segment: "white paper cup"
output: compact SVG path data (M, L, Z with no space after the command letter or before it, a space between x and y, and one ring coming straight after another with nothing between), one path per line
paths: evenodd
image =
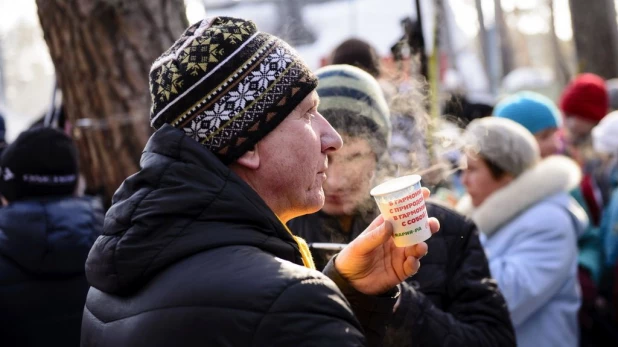
M390 221L394 230L393 234L394 242L397 247L404 247L413 245L431 238L431 232L428 222L428 218L420 182L421 178L419 175L410 175L393 179L385 182L373 188L370 193L374 197L384 219Z

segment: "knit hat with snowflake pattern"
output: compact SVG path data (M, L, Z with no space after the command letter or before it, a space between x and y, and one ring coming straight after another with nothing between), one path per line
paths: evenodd
M258 31L254 23L246 20L226 17L216 17L197 22L186 30L175 44L154 62L150 72L150 89L152 98L151 125L157 130L166 123L183 130L186 135L201 143L214 153L226 164L233 162L251 148L277 126L308 95L317 87L317 79L292 48L277 37Z

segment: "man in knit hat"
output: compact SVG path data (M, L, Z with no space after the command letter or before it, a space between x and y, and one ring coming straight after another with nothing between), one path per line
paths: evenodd
M318 81L292 49L276 37L258 31L252 22L234 18L219 17L194 23L169 50L156 60L151 69L152 124L157 130L145 148L139 172L125 180L115 195L106 219L104 235L97 240L85 265L91 288L84 312L81 346L188 346L221 345L234 346L355 345L378 345L396 299L397 285L419 268L418 258L427 252L426 244L398 249L393 245L391 226L378 217L364 234L332 260L322 274L316 270L305 241L292 235L285 225L292 218L319 210L325 201L322 186L328 166L327 157L343 145L340 137L317 110L319 100L314 90ZM438 229L437 221L432 220L432 230Z
M489 268L473 224L454 212L428 201L427 208L429 216L440 219L443 230L427 241L432 251L423 258L423 266L416 275L401 285L400 300L384 341L383 346L424 346L453 344L467 346L490 344L502 346L515 346L515 338L504 299L490 278ZM329 154L328 180L324 183L325 205L319 212L293 219L289 224L291 230L310 242L317 268L323 268L335 252L321 248L333 248L350 242L360 235L379 212L368 191L377 183L376 177L387 162L386 150L391 130L389 112L379 86L373 77L356 67L345 65L332 65L316 71L319 81L317 91L321 101L318 110L343 137L345 145L339 151ZM449 288L449 292L437 293L431 288ZM471 294L464 297L454 294L464 292ZM459 310L466 306L465 314Z
M4 207L0 208L0 334L3 346L41 346L46 345L79 346L82 314L89 286L84 272L84 265L90 249L103 226L103 211L98 201L85 197L76 197L75 193L78 182L78 161L77 150L72 140L60 131L49 128L38 128L23 132L4 152L0 160L0 191Z

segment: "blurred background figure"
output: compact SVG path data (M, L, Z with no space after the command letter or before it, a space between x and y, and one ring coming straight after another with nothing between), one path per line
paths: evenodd
M609 183L602 166L601 161L596 155L592 147L591 132L592 128L601 121L608 111L609 104L607 88L603 79L593 74L588 73L578 75L563 91L560 101L560 107L564 114L566 130L565 137L567 154L579 163L583 171L583 177L578 191L575 193L580 204L586 208L593 226L598 227L604 205L608 198Z
M562 117L560 112L551 100L537 93L524 91L505 98L495 109L495 116L513 120L522 125L535 136L540 149L542 159L563 151L562 144L559 138L559 131L562 127ZM599 298L598 286L602 271L602 247L599 227L589 223L585 231L578 237L578 277L582 290L583 300L579 315L579 320L582 339L587 341L591 337L599 334L594 332L594 321L599 314L596 311L596 303ZM580 192L579 184L571 193L572 197L580 201L579 205L585 209L589 219L592 219Z
M390 121L392 125L392 134L388 149L393 163L400 166L402 170L419 169L419 167L413 167L414 163L427 169L429 161L426 145L425 131L427 119L423 93L422 83L418 81L407 80L405 90L400 90L398 84L403 76L389 76L385 75L380 59L374 47L365 41L356 38L352 38L344 41L335 48L330 55L329 64L336 64L351 65L359 68L368 73L377 80L386 102L390 110Z
M72 140L60 131L49 128L36 128L22 133L3 153L0 162L0 192L4 207L0 209L0 334L4 346L39 346L50 345L79 346L82 313L89 286L84 273L85 261L92 245L102 229L103 212L99 203L92 199L75 197L78 181L78 166L77 151Z
M565 123L567 130L567 142L572 150L582 150L584 145L591 145L590 136L592 128L607 114L609 105L609 99L605 81L600 77L594 74L586 73L577 76L564 90L561 96L560 103L560 107L563 112L566 119ZM589 158L584 157L578 158L584 161Z
M586 214L570 197L568 192L577 185L581 176L578 166L568 158L555 156L542 159L537 142L528 130L510 119L490 117L472 121L463 136L471 147L466 156L467 166L463 174L462 181L468 193L459 203L458 210L471 217L483 235L482 239L489 262L491 271L506 299L516 333L518 346L578 346L579 339L577 316L581 301L577 279L577 236L584 232L587 222Z
M488 265L474 224L453 211L429 201L427 207L429 216L439 218L442 230L426 242L431 250L422 260L422 268L403 285L399 303L387 333L385 346L429 346L450 344L476 346L482 345L515 346L514 334L504 300L490 276ZM325 204L319 212L297 218L289 222L290 229L309 242L317 268L322 268L336 251L321 248L348 243L359 235L379 213L369 191L385 175L389 175L386 149L391 130L386 103L374 78L360 69L346 65L332 65L316 71L319 81L317 91L321 99L319 110L344 139L344 147L329 155L328 178L324 184Z
M612 184L609 202L604 211L601 226L601 234L603 238L605 259L604 260L604 283L602 283L601 289L606 298L613 302L614 320L618 315L618 268L617 264L618 256L618 135L618 111L614 111L605 117L592 131L593 142L594 150L603 155L603 158L607 165Z
M613 78L606 81L606 86L608 91L609 101L609 105L610 111L614 111L618 110L618 78Z
M383 76L382 68L380 58L375 48L365 41L357 38L350 38L339 44L332 52L330 58L330 64L337 65L351 65L359 68L368 73L377 80L384 93L387 103L397 92L396 87Z
M7 146L6 137L5 139L6 133L6 126L4 117L2 113L0 111L0 155L1 157L2 153Z
M562 125L562 117L560 112L551 100L544 96L535 92L523 91L507 97L500 102L496 107L493 114L497 117L510 119L525 127L529 132L533 134L538 144L542 159L558 153L563 149L558 136L558 132Z

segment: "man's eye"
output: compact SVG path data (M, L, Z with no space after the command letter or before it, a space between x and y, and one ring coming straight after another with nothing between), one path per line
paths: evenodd
M353 161L361 159L364 155L361 153L351 154L347 159L347 161Z

